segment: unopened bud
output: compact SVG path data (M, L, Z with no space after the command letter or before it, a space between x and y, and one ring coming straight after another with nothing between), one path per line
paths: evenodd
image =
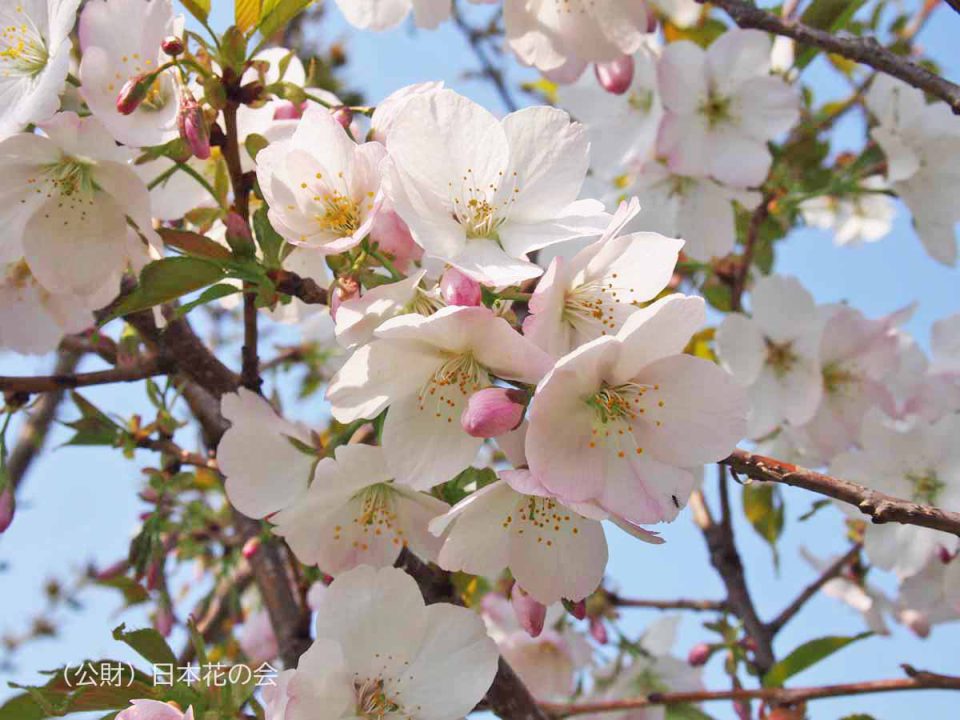
M461 426L472 437L489 438L505 434L519 426L523 418L525 407L523 403L525 396L521 391L497 387L491 387L478 391L471 395L461 417Z
M440 282L440 288L443 299L448 305L477 306L481 304L482 296L480 284L475 280L453 267L448 267L444 272Z
M346 130L348 131L353 120L353 112L349 107L341 106L331 110L331 114L336 121Z
M546 616L546 606L538 602L519 586L515 584L511 593L511 604L518 622L522 629L532 637L536 637L540 635L543 629Z
M154 627L157 632L164 637L168 637L171 633L174 622L174 617L171 609L165 605L161 605L157 610L154 616Z
M8 483L0 493L0 533L2 533L11 525L15 512L15 501L12 487Z
M118 577L124 575L129 567L129 562L124 559L116 562L99 571L94 572L93 577L99 581L108 581Z
M116 99L116 108L119 113L126 115L133 113L139 106L146 97L154 78L151 74L142 74L134 77L128 80L122 87Z
M602 619L598 617L591 617L589 621L589 630L591 635L597 643L602 645L608 643L608 633Z
M951 553L947 548L940 544L937 549L938 557L941 563L948 564L956 557L956 553Z
M261 539L256 536L248 539L244 544L242 548L242 553L243 557L249 560L257 553L261 546Z
M390 256L395 267L402 272L406 271L411 261L417 261L422 258L423 250L415 242L406 223L401 219L397 213L390 210L381 210L376 216L370 231L370 239L376 243L380 251Z
M224 221L226 230L225 237L226 241L237 257L253 257L255 254L255 246L252 233L248 223L241 215L234 211L229 211Z
M565 608L572 616L578 620L583 620L586 616L586 600L582 599L577 601L572 601L567 599L563 599L562 602Z
M180 91L180 107L178 115L178 126L181 138L185 141L191 152L194 156L201 160L208 159L211 153L209 131L200 105L188 89L183 87Z
M625 55L615 61L595 64L595 75L602 88L610 93L618 95L624 94L631 86L634 75L634 61L631 55Z
M291 120L300 119L304 110L304 105L294 103L290 101L277 102L274 112L274 120Z
M145 502L152 504L157 503L160 498L160 496L156 489L148 487L139 492L139 497Z
M690 649L687 660L690 665L695 667L705 665L709 660L713 652L713 648L708 643L698 643Z
M182 39L176 36L167 36L161 43L161 48L164 53L172 57L176 57L184 52L184 45Z

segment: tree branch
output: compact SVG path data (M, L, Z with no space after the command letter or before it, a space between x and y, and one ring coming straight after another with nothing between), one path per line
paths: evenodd
M916 670L908 665L902 665L909 678L869 681L812 687L739 689L723 691L706 691L675 693L653 693L644 697L603 702L566 704L545 703L540 706L553 717L566 717L577 715L638 709L654 706L686 704L717 701L761 699L770 704L785 705L796 705L817 699L898 691L940 689L960 690L960 678Z
M658 600L625 598L613 593L607 593L609 602L615 607L656 609L661 610L686 610L706 612L717 611L721 612L729 609L726 601L684 599Z
M721 463L756 480L780 483L802 488L855 506L877 524L891 522L914 525L938 530L960 536L960 513L948 511L899 498L853 483L764 456L738 449Z
M862 545L861 543L856 543L843 556L839 558L831 565L812 583L805 588L792 603L783 610L775 619L768 623L768 630L774 635L782 629L826 583L840 575L844 569L858 558Z
M133 382L168 373L175 367L169 360L159 357L152 357L133 367L120 367L86 373L57 373L47 376L12 377L0 375L0 391L29 394L62 391L67 389L123 382Z
M960 114L960 86L946 80L918 64L883 47L872 37L837 36L791 19L786 19L757 7L746 0L710 0L711 4L725 10L739 27L756 29L791 38L801 43L821 48L826 51L866 65L897 78L946 102L956 113Z
M295 297L308 304L319 304L324 305L328 304L328 293L326 289L321 287L311 278L304 278L292 272L284 270L277 270L269 272L269 277L273 281L278 292Z

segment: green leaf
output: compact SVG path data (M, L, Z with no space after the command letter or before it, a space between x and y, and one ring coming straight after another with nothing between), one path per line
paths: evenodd
M155 665L171 665L175 667L178 661L176 656L159 632L151 628L146 628L125 632L125 625L122 624L113 630L113 639L124 642L145 659Z
M784 507L779 488L771 483L757 483L751 482L742 487L742 501L744 513L756 532L769 544L774 555L774 562L778 565L778 558L776 544L782 532L784 524Z
M803 522L810 519L818 510L831 504L831 500L827 499L821 499L813 502L810 509L798 518L798 521Z
M123 594L126 605L130 606L146 602L149 598L149 594L142 585L127 576L121 575L103 580L94 580L94 584L104 587L114 588L118 590Z
M71 398L82 415L79 419L71 422L63 423L76 431L75 435L64 445L82 446L99 445L106 445L113 446L122 430L111 418L75 391L71 391Z
M176 313L178 317L184 316L197 307L230 295L242 292L242 288L226 283L220 283L209 287L202 292L196 299L177 308Z
M253 227L257 242L261 250L264 265L268 268L281 268L280 254L284 243L283 238L273 229L268 218L268 209L266 205L262 205L255 213L253 219Z
M833 32L840 30L850 22L856 12L864 5L866 0L814 0L807 8L801 16L801 23L826 31ZM802 70L813 60L819 51L814 46L804 46L797 55L794 66Z
M209 15L211 7L211 0L181 0L181 4L196 18L202 23L205 23Z
M260 0L235 0L235 24L241 32L245 33L254 28L260 18L261 10L261 4Z
M177 248L192 256L215 259L231 259L231 253L229 249L205 236L194 232L164 228L160 228L158 232L166 245Z
M704 284L702 288L702 293L706 301L713 307L718 310L729 313L732 309L732 292L730 286L714 277L710 277Z
M310 5L313 0L265 0L261 15L259 31L263 38L268 38L280 30L288 23Z
M440 487L439 494L444 501L454 505L468 495L468 488L473 484L472 493L496 481L496 473L490 468L479 469L472 467L468 467L449 482Z
M763 687L782 687L784 682L789 678L812 666L850 644L870 636L872 632L865 632L854 636L827 636L809 641L799 646L786 657L774 665L763 678Z
M141 272L138 286L114 307L108 319L144 310L170 301L214 283L223 278L224 274L221 268L212 261L193 257L182 256L165 258L152 262L145 266Z

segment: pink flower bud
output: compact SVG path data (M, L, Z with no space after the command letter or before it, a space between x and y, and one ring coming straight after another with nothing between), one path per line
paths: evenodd
M563 605L574 618L578 620L582 620L586 618L586 600L582 599L577 601L572 601L567 599L563 599Z
M536 637L540 635L543 629L546 616L546 606L538 602L529 595L518 585L514 585L511 594L511 604L518 622L522 629L532 637Z
M243 217L236 212L229 211L224 221L226 230L225 239L235 255L242 257L253 257L255 254L255 247L252 233L249 225Z
M610 93L618 95L624 94L631 86L634 75L634 61L631 55L625 55L616 60L604 63L595 64L595 75L602 88Z
M208 159L211 153L209 131L200 105L189 90L181 86L180 95L180 107L178 115L178 126L181 138L185 141L193 155L200 159Z
M353 112L349 107L341 106L330 110L333 117L345 130L349 130L351 124L353 120Z
M116 109L120 114L128 115L134 112L145 98L153 81L152 77L148 75L138 75L128 80L122 87L116 99Z
M370 231L370 239L377 244L380 251L390 256L395 267L401 272L405 272L412 261L418 261L423 255L423 249L416 244L406 223L394 212L390 210L381 210L376 216Z
M274 115L274 120L293 120L301 118L306 105L306 103L298 104L288 101L278 102L275 108Z
M951 553L947 548L940 544L937 549L939 561L943 564L948 564L956 557L956 553Z
M476 392L470 397L461 417L461 425L468 434L474 437L485 438L496 437L512 430L519 426L523 418L525 406L522 402L525 398L524 394L518 390L496 387L491 387Z
M709 660L713 652L711 646L706 643L698 643L691 648L688 654L688 662L690 665L695 667L705 665Z
M261 541L260 538L255 536L248 539L244 544L242 548L242 553L243 557L249 560L257 553L261 545Z
M8 483L0 494L0 533L2 533L11 525L15 512L15 502L12 488Z
M162 40L161 44L161 48L165 54L172 57L176 57L184 52L184 44L180 37L170 35Z
M167 606L161 605L155 613L153 622L155 630L164 637L168 637L171 633L174 621L174 617L171 609Z
M107 581L125 574L129 566L129 561L125 560L120 560L103 569L93 573L93 577L99 581Z
M448 267L443 274L440 281L440 288L443 299L448 305L477 306L481 304L482 296L480 285L477 281L452 267Z
M605 626L601 618L597 617L591 617L589 621L589 630L591 635L597 643L602 645L608 643L608 634Z

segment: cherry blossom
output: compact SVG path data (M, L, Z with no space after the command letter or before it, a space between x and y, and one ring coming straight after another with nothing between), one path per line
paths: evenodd
M784 421L800 426L811 419L819 406L823 393L820 347L823 330L823 320L815 305L812 297L795 278L771 275L757 282L751 293L752 319L737 313L727 315L717 331L717 347L721 363L748 392L750 405L747 427L747 437L760 438L773 431Z
M3 99L3 105L0 109L0 140L30 125L50 119L59 109L59 96L63 90L69 69L71 46L70 38L80 0L20 0L6 3L0 9L0 95Z
M861 614L869 630L880 635L888 635L890 631L884 616L893 613L894 607L890 600L882 590L861 578L852 576L848 571L826 581L821 590L824 595L839 601ZM839 558L835 557L823 559L814 555L805 548L800 548L800 554L811 567L819 573L825 572Z
M492 385L492 376L532 384L540 380L552 364L549 356L513 330L507 322L484 307L447 307L428 317L415 314L400 315L380 325L373 341L354 352L328 386L327 396L334 417L345 424L361 418L373 418L389 407L381 439L389 465L397 481L423 490L451 479L472 462L484 440L466 434L458 421L472 392Z
M128 165L129 151L118 147L97 119L64 112L40 126L45 134L17 134L0 142L0 171L11 184L11 191L0 197L0 213L6 226L0 245L0 260L14 263L22 257L39 283L50 292L93 295L118 278L131 261L139 262L147 250L143 242L132 252L129 244L128 219L136 226L141 237L159 246L159 240L151 225L149 197L146 187Z
M448 510L447 505L431 496L394 483L386 465L382 448L363 445L349 445L336 448L335 459L329 457L319 460L308 492L271 518L275 533L285 538L299 560L305 564L316 565L334 576L362 564L380 567L392 566L405 546L425 560L435 560L440 544L427 530L428 521Z
M238 638L238 643L250 662L258 665L276 659L279 653L277 638L274 632L268 612L262 608L248 614L244 622Z
M132 706L117 714L118 720L194 720L193 708L189 706L186 712L181 711L176 707L168 703L147 699L130 700Z
M175 71L171 69L161 71L149 88L146 97L131 114L121 114L116 108L117 97L123 86L131 80L154 73L169 59L160 48L163 38L180 32L182 18L174 18L171 0L93 0L86 4L80 17L79 34L82 57L80 66L81 94L92 112L117 141L135 147L158 145L178 137L177 118L180 100Z
M256 518L262 518L289 506L305 494L317 460L316 456L305 449L315 446L309 431L278 416L266 399L242 387L235 393L224 395L221 401L221 413L231 424L218 445L218 464L226 479L226 492L231 503L243 514Z
M276 230L291 243L318 249L329 254L340 253L357 245L368 233L381 204L379 165L384 156L383 146L378 143L355 144L328 111L310 107L305 113L289 141L273 143L258 154L256 162L258 179L268 205L270 221Z
M636 525L674 519L696 483L691 468L724 458L743 435L747 407L744 394L725 371L705 360L681 354L691 335L705 320L703 299L673 294L633 313L616 335L600 337L565 355L539 385L528 415L530 426L525 443L530 470L550 493L565 502L592 502Z
M864 192L838 198L831 196L821 196L801 202L800 209L805 222L809 225L834 232L834 242L838 245L852 245L879 240L889 234L895 212L893 200L882 192L887 186L882 177L872 176L863 181L862 185Z
M446 261L481 282L502 287L540 275L542 269L525 259L529 252L566 240L599 234L608 218L598 200L577 200L587 170L589 144L582 126L571 123L566 113L547 107L526 108L498 121L483 107L447 89L411 94L391 123L386 143L390 159L385 165L384 189L396 211L409 227L414 239L428 253Z
M415 581L399 569L362 566L338 577L328 588L317 614L315 642L301 657L295 672L287 681L286 720L359 717L370 718L396 715L418 720L457 720L470 712L487 691L497 670L498 654L479 617L467 609L442 603L426 606Z
M561 257L554 258L529 301L529 314L523 324L524 334L550 354L559 357L598 337L615 334L640 304L652 300L666 287L672 276L682 242L649 232L621 234L621 230L640 210L639 203L635 200L621 205L602 237L578 253L569 262Z
M700 3L695 0L651 0L651 4L666 15L673 24L679 27L685 28L696 24L702 15L703 7Z
M428 29L434 29L451 15L451 0L336 0L337 5L347 21L355 27L367 30L380 31L390 29L400 24L412 11L414 16L414 21L417 27Z
M336 318L336 334L338 342L347 349L353 349L372 340L377 327L387 320L398 315L413 312L423 315L428 315L442 307L443 303L438 293L425 290L420 285L426 271L419 271L398 282L381 284L368 290L358 297L344 301L337 307Z
M733 251L736 241L735 203L747 210L754 210L761 201L760 193L720 184L709 178L678 174L671 171L664 161L654 159L639 165L626 192L637 197L644 211L631 226L684 239L684 253L693 259L707 261L714 257L723 257Z
M756 30L732 30L721 34L706 51L689 41L673 42L664 49L658 68L659 88L665 112L658 143L659 150L667 156L670 169L681 175L711 175L721 183L743 188L760 185L768 174L772 159L766 143L792 127L799 117L799 95L781 78L770 75L771 42L768 35Z
M951 509L960 507L960 446L956 442L960 429L960 415L949 415L932 424L916 422L902 429L893 428L879 411L873 410L864 419L860 442L862 450L843 453L835 458L829 467L833 475L897 497L906 498L918 503ZM940 546L953 553L958 547L958 538L938 531L911 525L886 525L868 525L865 529L864 544L866 552L874 564L905 578L918 573Z
M936 552L919 572L907 578L901 583L896 603L897 618L921 637L927 637L932 626L960 619L960 561L954 556L947 553L945 557Z
M648 30L649 18L645 4L634 0L597 0L590 2L561 3L554 0L504 0L504 16L507 44L521 62L543 71L554 71L569 65L567 72L576 75L589 63L608 62L633 53L641 46Z

